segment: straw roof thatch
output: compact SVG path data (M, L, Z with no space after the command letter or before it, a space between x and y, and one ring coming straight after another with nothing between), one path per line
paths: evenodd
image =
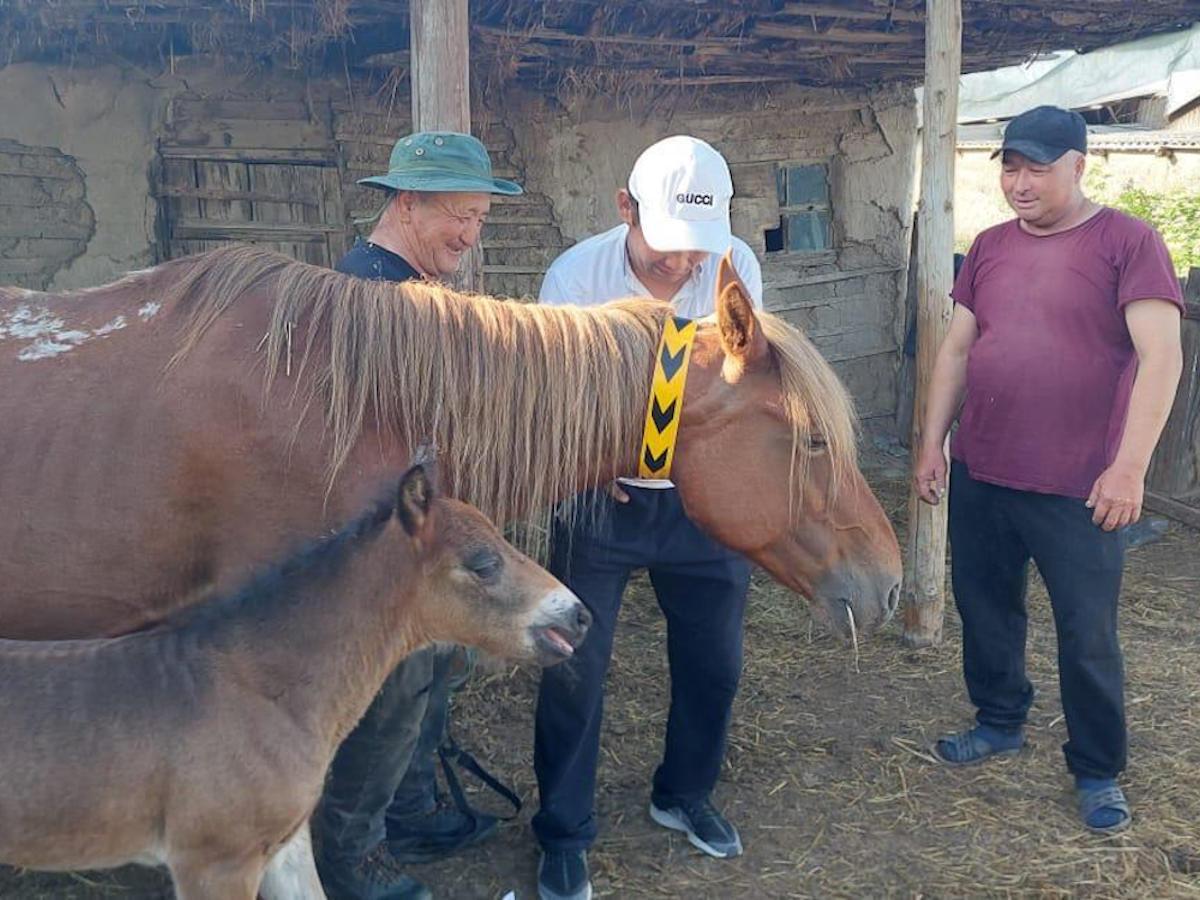
M923 71L923 0L849 0L814 2L778 0L470 0L475 62L535 89L575 81L602 87L613 81L663 85L793 83L853 88L920 79ZM261 64L336 68L406 66L409 4L404 0L119 0L0 0L0 32L9 62L32 59L69 61L108 56L169 62L196 53L217 53ZM1024 60L1044 50L1067 48L1085 50L1187 25L1200 17L1200 1L1185 0L964 0L964 71L975 71Z

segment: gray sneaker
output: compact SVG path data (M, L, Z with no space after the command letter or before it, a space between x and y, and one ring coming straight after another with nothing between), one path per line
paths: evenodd
M538 871L538 900L591 900L592 892L586 852L582 850L547 850L542 853Z
M713 805L708 798L696 801L667 801L651 799L650 816L657 823L667 828L686 833L690 843L708 855L718 858L727 858L741 855L743 849L738 831Z

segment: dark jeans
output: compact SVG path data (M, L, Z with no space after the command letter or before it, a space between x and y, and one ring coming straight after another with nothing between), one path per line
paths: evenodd
M605 680L622 593L634 568L646 567L666 620L671 692L664 756L654 776L653 791L656 798L696 799L707 796L715 786L724 754L731 707L738 686L742 662L742 623L750 570L749 562L706 537L687 519L676 491L628 487L629 504L614 503L603 493L596 495L603 510L595 520L586 504L573 532L560 525L554 533L550 569L586 603L594 617L587 639L568 663L543 671L535 720L535 767L542 805L531 823L544 849L586 849L597 837L594 798Z
M452 645L438 645L413 652L388 678L365 715L339 748L332 763L316 823L323 855L351 860L364 855L386 837L385 819L401 819L426 812L436 806L436 752L446 732L450 694L455 684L452 674L457 649Z
M1117 609L1124 555L1121 533L1104 531L1091 522L1091 512L1081 499L1016 490L973 480L964 465L956 461L952 466L949 507L953 589L963 628L963 661L966 684L980 723L1010 730L1023 725L1034 695L1025 670L1027 620L1026 591L1029 560L1034 560L1048 589L1057 632L1060 687L1069 738L1063 749L1069 771L1080 777L1113 778L1126 766L1126 735L1123 692L1123 662L1117 634Z

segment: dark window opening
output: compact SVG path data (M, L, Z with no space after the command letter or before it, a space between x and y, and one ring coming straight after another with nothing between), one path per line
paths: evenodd
M764 234L766 252L813 253L832 249L832 215L829 200L828 167L823 164L782 166L777 169L777 193L781 216L779 227L766 230Z

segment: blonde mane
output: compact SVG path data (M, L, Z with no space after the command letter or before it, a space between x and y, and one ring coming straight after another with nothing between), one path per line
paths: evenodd
M833 494L857 466L857 419L851 395L828 363L802 332L775 315L759 311L757 317L780 372L781 390L786 415L793 427L792 469L789 480L793 515L800 515L796 499L796 488L807 480L808 467L816 450L812 445L813 437L823 440L832 468L830 489Z
M310 386L302 402L323 410L328 427L330 477L336 477L367 423L392 431L411 448L432 438L446 467L446 488L500 523L543 510L585 485L599 484L633 471L641 435L652 360L669 306L649 300L626 300L591 308L541 306L461 294L444 287L418 282L397 283L356 279L254 247L235 246L181 261L164 298L186 317L176 362L187 354L223 312L256 287L268 290L272 298L271 324L263 340L267 388L284 373ZM772 315L761 314L763 329L780 369L785 406L795 431L795 476L803 477L811 431L823 435L838 472L854 464L854 418L849 396L825 361L799 331Z

